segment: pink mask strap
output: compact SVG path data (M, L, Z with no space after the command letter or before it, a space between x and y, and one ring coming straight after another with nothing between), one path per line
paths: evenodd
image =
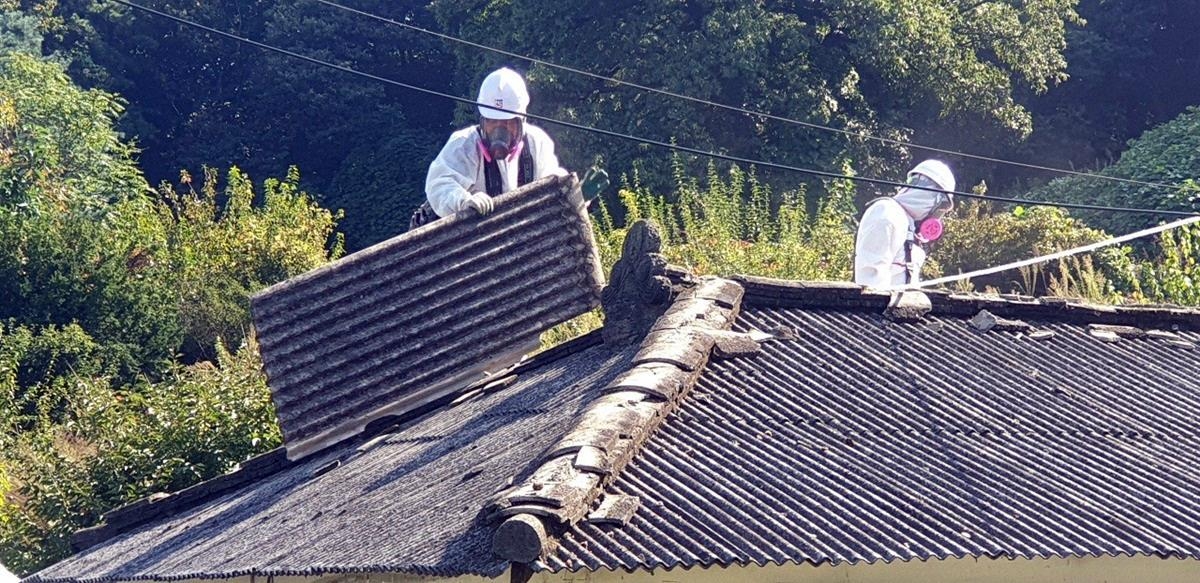
M484 146L482 138L477 139L477 145L481 155L486 162L492 162L492 158L487 148Z
M516 145L509 154L507 158L510 161L519 157L522 151L523 147L524 139L520 139L522 140L518 140Z

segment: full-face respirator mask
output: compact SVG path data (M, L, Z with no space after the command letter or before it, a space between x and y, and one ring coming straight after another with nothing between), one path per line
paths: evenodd
M481 153L487 161L510 159L519 155L522 143L521 121L517 120L516 124L518 129L513 133L506 124L495 124L489 130L485 130L485 123L482 119L479 126L480 146Z
M908 181L909 189L918 189L934 199L928 213L922 218L917 220L914 237L919 243L924 244L932 242L940 238L944 231L944 226L941 219L945 213L953 208L953 196L940 190L943 188L932 179L922 174L912 174Z

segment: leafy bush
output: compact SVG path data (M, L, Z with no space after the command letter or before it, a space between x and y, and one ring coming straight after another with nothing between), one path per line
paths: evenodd
M1152 302L1196 306L1200 305L1200 227L1193 224L1171 231L1166 231L1159 236L1159 244L1160 252L1155 261L1139 264L1139 278L1141 297Z
M225 472L249 456L280 444L280 438L256 347L253 342L233 354L219 347L216 366L208 363L172 369L163 381L130 387L115 387L104 377L73 373L52 378L44 395L54 394L57 412L55 417L11 415L12 403L0 402L0 411L7 411L0 433L0 555L0 561L19 572L36 570L70 554L68 537L76 530L94 524L105 510L159 491L174 491ZM0 401L13 394L16 388L11 375L0 376ZM9 343L0 341L0 354L10 354Z
M212 357L211 349L219 340L237 346L247 335L250 323L249 296L265 287L312 269L342 254L341 238L334 230L339 216L317 206L307 194L299 190L299 173L294 167L284 180L270 179L265 182L261 204L254 204L255 194L250 180L236 168L229 170L225 188L220 191L216 171L206 168L200 191L192 189L189 175L182 175L187 192L178 192L168 183L160 188L164 202L155 207L166 238L161 260L166 268L164 284L178 291L177 312L183 332L182 344L187 361Z
M794 279L846 279L851 273L854 241L853 225L852 185L844 181L835 181L828 186L829 193L813 216L809 214L801 192L785 193L778 204L773 204L770 189L758 181L753 173L732 166L724 179L714 165L710 165L705 187L684 175L681 166L676 165L676 191L672 198L650 192L633 181L621 188L620 199L627 224L644 217L661 226L664 243L663 252L671 262L678 263L699 274L727 275L742 273ZM597 224L597 235L606 267L618 257L625 229L615 227L611 214L601 207Z
M989 203L969 202L958 206L946 220L945 233L932 249L926 271L931 275L963 273L1052 253L1102 240L1109 236L1104 232L1090 227L1061 209L1049 207L1019 207L1010 212L999 212ZM1050 274L1058 272L1058 266L1052 265L1021 271L1014 270L980 278L974 282L978 288L995 287L1003 291L1015 290L1030 294L1046 293ZM1114 276L1117 282L1129 283L1133 279L1127 247L1101 250L1096 256L1100 258L1097 267Z
M617 226L613 214L620 214L627 224L643 218L658 224L663 240L662 252L669 261L702 275L750 274L781 278L819 280L850 278L854 244L852 182L836 180L827 186L829 194L813 216L809 214L801 192L786 193L779 204L772 204L771 190L756 179L755 174L733 166L723 178L714 164L709 166L705 187L687 176L677 157L675 161L675 191L671 197L654 193L639 184L637 174L625 178L619 197L618 213L611 212L602 202L598 205L593 225L604 271L608 273L620 255L627 228ZM596 310L554 328L542 335L542 346L550 346L601 326L602 316Z
M1083 177L1073 177L1056 180L1030 194L1041 199L1114 206L1190 211L1198 209L1197 200L1200 195L1200 107L1191 107L1175 119L1149 131L1131 142L1118 161L1101 171L1101 175L1154 183L1181 185L1179 189L1165 189L1153 186L1105 181ZM1098 228L1121 234L1150 226L1162 217L1143 214L1082 212L1078 216Z

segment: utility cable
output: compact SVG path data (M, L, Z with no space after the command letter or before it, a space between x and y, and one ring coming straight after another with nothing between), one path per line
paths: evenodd
M117 3L171 20L181 24L254 46L272 52L377 81L470 105L515 114L565 127L696 155L743 164L796 172L829 179L854 181L901 188L910 186L904 182L875 178L847 175L821 170L793 166L718 153L559 120L539 115L520 112L478 103L474 100L394 80L322 60L214 28L126 0L112 0ZM998 197L927 187L923 190L937 191L970 199L988 200L1001 203L1034 206L1045 206L1097 211L1182 216L1196 216L1195 212L1103 206L1078 203L1069 203Z
M917 289L946 284L968 279L1064 258L1081 253L1093 251L1101 248L1126 242L1172 229L1200 222L1200 215L1183 219L1121 236L1108 239L1087 245L1029 259L961 274L933 279L904 286L900 289Z
M1118 177L1039 165L927 146L824 125L751 110L615 78L478 43L389 18L327 0L313 0L324 5L453 42L556 69L573 73L603 81L726 110L815 129L843 134L848 136L872 140L887 144L901 146L995 163L1089 178L1165 189L1178 190L1181 186Z

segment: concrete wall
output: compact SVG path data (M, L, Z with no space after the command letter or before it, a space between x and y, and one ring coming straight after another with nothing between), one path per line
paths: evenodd
M1164 559L1148 557L1103 557L1098 558L1043 559L961 559L851 565L824 566L799 565L739 567L626 573L618 572L538 574L529 583L875 583L1200 583L1200 561L1184 559Z

